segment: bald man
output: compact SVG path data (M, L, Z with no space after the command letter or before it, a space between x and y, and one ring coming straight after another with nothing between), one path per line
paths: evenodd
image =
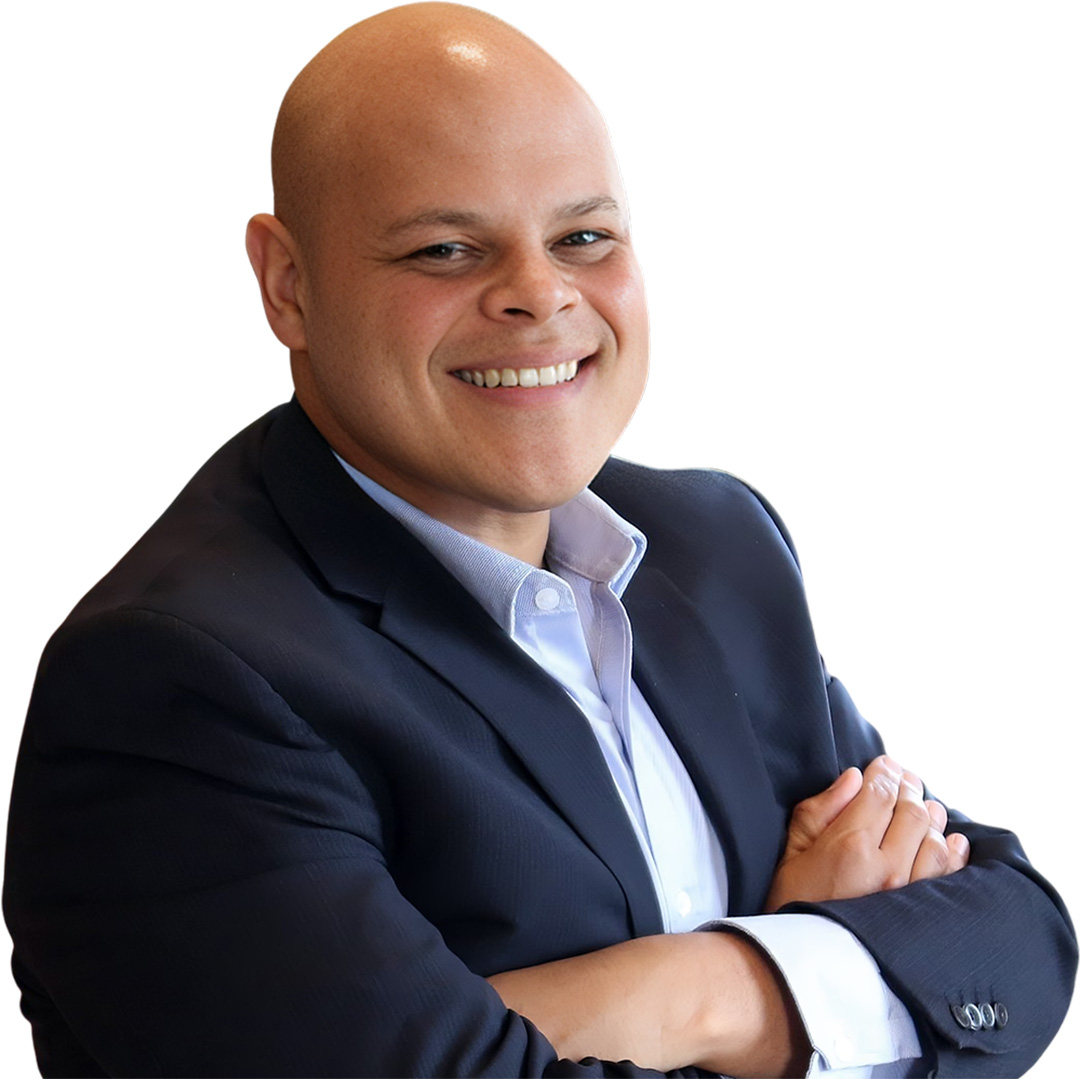
M251 219L247 245L271 328L290 352L296 398L243 431L204 466L167 512L78 607L48 645L32 702L13 795L4 906L16 947L14 965L44 1075L636 1075L651 1070L734 1074L1015 1074L1033 1061L1063 1018L1075 971L1075 940L1065 910L1010 835L948 814L893 760L818 659L791 542L768 505L742 484L717 472L664 474L606 459L643 390L647 361L646 311L618 171L600 116L576 83L531 41L489 16L449 4L400 7L345 31L306 67L285 96L273 142L275 213Z

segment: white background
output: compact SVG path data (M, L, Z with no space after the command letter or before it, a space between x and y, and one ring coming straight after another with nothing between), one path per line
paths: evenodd
M584 82L608 117L628 184L653 318L654 368L649 392L619 451L649 464L721 466L755 483L779 509L797 539L824 655L903 762L969 815L1016 828L1032 857L1080 911L1072 815L1077 785L1076 388L1080 238L1080 20L1072 3L666 3L643 15L617 3L493 0L488 7L531 34ZM6 625L0 772L9 776L37 655L56 623L161 510L203 459L238 428L289 394L285 352L267 330L241 241L249 214L272 208L267 153L277 104L293 74L335 33L378 8L368 3L219 3L36 3L7 18L0 58L4 93L3 287ZM0 977L0 1036L6 1077L36 1073L13 985ZM1033 1075L1070 1075L1080 1049L1078 1009Z

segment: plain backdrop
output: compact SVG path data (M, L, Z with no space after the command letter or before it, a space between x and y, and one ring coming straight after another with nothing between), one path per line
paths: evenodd
M761 488L788 523L800 551L822 651L898 757L944 799L976 817L1017 830L1033 859L1080 910L1074 819L1077 767L1076 365L1080 359L1080 18L1073 3L666 3L648 8L586 0L493 0L487 6L536 38L584 82L607 115L630 193L637 247L649 283L654 365L649 391L618 452L647 464L721 466ZM369 3L94 3L26 3L6 16L0 60L4 93L3 266L6 660L0 733L0 783L7 786L35 666L47 637L74 603L156 517L203 459L236 430L290 394L285 353L268 330L242 246L246 218L270 207L269 142L277 105L292 76L332 35L379 8ZM36 1074L13 983L0 977L0 1036L5 1077ZM1070 1075L1080 1045L1077 1009L1033 1075Z

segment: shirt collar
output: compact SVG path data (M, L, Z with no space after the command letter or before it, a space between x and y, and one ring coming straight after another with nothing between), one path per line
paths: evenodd
M548 573L487 545L435 519L375 482L335 454L342 467L367 495L423 543L508 634L513 635L515 599L526 582L533 591L541 587ZM646 538L642 532L622 518L592 491L587 488L568 502L552 509L546 562L553 572L563 577L568 572L610 587L620 598L645 554Z

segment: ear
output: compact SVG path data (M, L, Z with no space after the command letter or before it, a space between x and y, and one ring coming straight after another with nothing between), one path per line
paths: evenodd
M265 313L272 330L279 340L293 352L303 352L307 350L303 311L298 296L299 267L297 250L294 240L283 224L271 214L255 215L247 224L246 245L248 256L260 286Z

